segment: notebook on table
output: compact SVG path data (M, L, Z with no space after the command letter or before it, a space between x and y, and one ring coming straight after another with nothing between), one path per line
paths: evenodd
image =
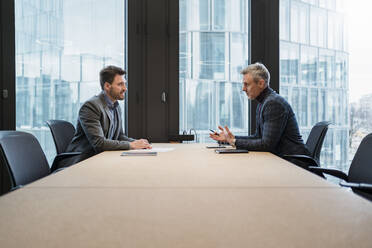
M156 156L157 154L157 152L156 151L146 150L134 150L132 151L123 152L122 151L121 156Z
M206 148L211 149L219 149L226 148L226 146L220 145L207 145Z
M237 153L247 153L250 151L243 149L216 149L215 152L219 154Z

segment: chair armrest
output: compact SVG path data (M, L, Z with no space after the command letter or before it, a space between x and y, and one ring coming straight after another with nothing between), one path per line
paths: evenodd
M54 169L56 170L52 171L52 174L59 172L65 169L66 168L68 167L61 167L63 168Z
M82 154L81 152L66 152L68 153L63 153L57 154L55 158L53 163L54 163L58 162L66 158L72 157L75 156Z
M344 180L347 182L348 180L348 176L343 172L335 169L331 169L318 167L310 166L309 169L310 171L315 172L319 172L331 175Z
M63 153L57 154L56 159L58 158L58 160L61 160L65 158L76 156L82 154L82 152L65 152L67 153Z
M82 154L82 152L66 152L68 153L63 153L57 154L57 155L54 160L51 167L51 171L52 173L59 169L59 163L63 160L67 158L77 156Z
M17 185L19 186L12 187L10 190L10 192L14 191L23 187L23 185Z
M357 183L343 182L339 182L340 186L353 188L354 189L363 189L372 190L372 184L362 183Z
M309 163L309 165L313 165L314 166L319 167L319 165L317 161L311 157L306 155L283 155L284 158L291 158L299 160L305 162Z

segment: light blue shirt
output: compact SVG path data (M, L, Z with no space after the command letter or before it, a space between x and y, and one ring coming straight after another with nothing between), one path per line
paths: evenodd
M107 139L113 139L114 137L115 132L117 129L119 125L119 120L118 115L116 109L117 108L119 104L118 101L112 102L110 98L108 97L104 91L103 92L104 98L106 102L110 112L112 121L110 124L110 126Z

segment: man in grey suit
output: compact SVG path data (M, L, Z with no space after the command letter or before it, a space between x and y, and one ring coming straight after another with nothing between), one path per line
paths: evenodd
M151 146L146 139L135 140L124 135L122 124L122 112L117 100L124 100L124 95L127 90L126 82L123 76L126 72L120 68L115 66L107 66L100 71L100 83L102 90L100 94L89 99L80 108L75 135L72 140L67 149L68 152L83 152L80 156L70 159L66 164L73 164L83 160L101 152L111 150L146 149L151 149Z

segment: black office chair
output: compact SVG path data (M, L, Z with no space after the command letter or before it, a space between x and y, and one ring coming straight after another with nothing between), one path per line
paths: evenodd
M364 138L359 146L357 151L353 159L349 169L348 175L341 171L334 169L323 168L314 166L315 167L309 167L310 171L319 172L334 176L345 181L340 183L340 185L346 187L351 187L354 192L372 201L372 132Z
M46 176L50 174L50 171L48 163L44 153L38 141L32 134L19 131L0 131L0 147L2 160L9 171L11 178L11 190L13 190L24 185Z
M311 131L306 142L306 147L307 145L309 152L310 150L310 156L304 155L284 155L284 158L298 160L310 166L319 166L320 154L326 134L328 130L328 126L330 125L330 122L326 121L322 122L319 122L315 124L311 130ZM316 173L320 176L324 177L322 174Z
M50 129L52 134L53 138L56 148L57 154L60 154L66 152L67 148L73 137L75 132L75 129L73 125L69 122L61 120L48 120L50 121L46 121L46 123Z
M57 155L52 165L51 169L52 173L58 169L63 168L70 165L64 163L64 159L71 157L76 156L81 154L81 152L66 152L68 146L74 136L75 130L74 126L69 122L61 120L50 120L46 122L50 129L52 134L56 149Z

